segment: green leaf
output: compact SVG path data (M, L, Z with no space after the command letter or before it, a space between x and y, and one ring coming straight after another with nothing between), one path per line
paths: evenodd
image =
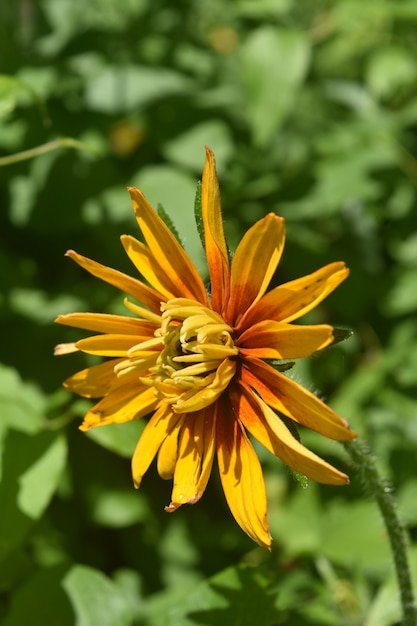
M9 609L1 626L21 626L25 624L70 626L74 625L74 618L69 601L62 589L61 584L67 565L40 569L18 586L10 599Z
M309 62L310 54L309 43L306 36L296 31L286 30L281 30L271 26L263 26L252 32L243 44L241 61L243 83L245 90L245 101L247 105L247 116L254 143L258 147L262 148L268 145L276 135L278 129L292 109L294 105L298 91L304 80Z
M76 616L76 626L132 626L132 612L125 596L112 581L99 571L91 567L80 565L74 565L66 575L63 581L62 585L69 598Z
M55 439L38 460L29 467L19 478L19 491L17 497L17 503L21 511L33 519L38 519L46 508L56 489L60 480L66 462L67 452L66 440L62 435Z
M201 170L201 163L204 145L209 146L215 154L217 166L220 172L227 164L232 157L234 145L232 135L229 127L224 121L215 119L206 121L191 127L190 129L164 144L163 150L165 155L176 164L194 171L200 176Z
M269 626L273 623L276 612L274 607L275 599L274 595L269 592L269 576L260 569L243 565L228 568L192 589L187 589L182 591L151 598L147 604L145 616L147 626L194 626L201 623L210 626Z
M7 427L27 433L36 433L40 431L43 425L46 400L42 394L36 386L30 383L24 383L17 372L13 369L0 364L0 411L3 428Z
M182 93L189 92L193 84L190 79L176 71L160 67L141 67L137 65L123 65L119 66L109 66L90 79L86 86L85 101L88 108L104 113L111 114L130 111L139 107L148 107L153 103Z
M95 490L90 495L90 507L93 520L99 525L114 528L123 528L145 520L149 515L149 510L146 498L144 494L133 489L128 490L104 489Z
M125 458L131 458L139 438L145 426L144 420L133 420L133 421L121 424L111 424L104 427L95 428L87 431L86 436L105 448Z
M55 432L43 432L30 436L10 429L5 442L3 457L3 473L0 485L0 502L2 502L2 513L0 517L0 560L12 552L24 539L34 520L39 518L49 503L58 485L65 459L66 447L61 435L57 436Z

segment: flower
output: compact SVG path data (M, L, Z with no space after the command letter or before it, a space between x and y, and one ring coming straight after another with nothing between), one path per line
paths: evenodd
M185 503L194 504L201 498L208 481L216 453L223 490L231 512L242 529L258 544L269 548L271 541L267 518L267 500L261 466L249 437L254 438L291 468L318 482L336 485L348 484L348 477L304 447L287 426L290 420L332 439L346 441L356 437L345 421L315 396L284 374L285 365L274 367L267 360L283 362L308 356L332 344L336 338L330 325L293 325L294 321L315 307L347 277L348 271L343 262L333 262L309 275L267 290L283 251L285 236L284 219L271 212L253 225L242 238L230 263L221 216L219 189L213 153L207 148L201 188L201 206L205 248L210 277L211 293L207 293L204 283L193 263L175 237L137 188L129 189L137 221L145 243L123 234L121 240L127 254L141 277L134 278L93 261L70 250L67 255L91 274L111 284L135 300L125 299L125 306L132 315L124 316L95 313L74 313L58 316L57 323L99 333L73 343L56 346L57 355L77 351L110 358L102 363L80 371L64 382L66 388L86 398L102 398L86 414L80 430L138 419L152 414L137 444L132 461L133 480L137 488L156 455L158 472L163 479L173 479L172 501L166 508L170 513Z

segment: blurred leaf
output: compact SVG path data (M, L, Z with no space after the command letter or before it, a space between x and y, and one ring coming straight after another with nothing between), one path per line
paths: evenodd
M383 306L387 315L396 316L407 314L417 310L417 267L410 269L402 269L395 277L395 282L384 298Z
M215 152L217 167L220 173L224 167L225 168L233 153L233 146L231 133L227 124L221 120L210 120L192 127L184 133L165 143L163 149L166 156L176 164L197 172L200 177L201 173L201 164L203 152L202 150L204 145L208 146Z
M169 69L158 67L153 68L133 66L110 66L103 70L88 82L85 95L86 106L93 110L105 113L114 113L127 112L135 108L148 106L153 102L189 91L193 85L192 81L184 75Z
M25 537L33 523L34 518L39 517L51 499L57 486L64 458L65 451L63 442L56 443L56 433L44 432L34 435L27 435L9 429L3 456L3 473L0 485L0 500L2 504L2 514L0 518L0 560L12 552ZM34 493L29 492L33 486ZM50 470L51 476L47 476ZM24 476L23 485L21 481Z
M22 288L16 287L10 291L10 305L13 311L29 319L31 319L41 324L51 324L58 315L65 311L79 310L83 308L83 302L78 298L70 294L64 294L53 299L45 292L27 288Z
M60 480L66 461L67 454L66 439L62 436L58 436L44 452L41 457L23 473L19 478L19 491L17 497L17 503L21 511L33 519L38 519L45 509L54 493Z
M145 496L133 488L129 490L112 490L108 489L95 490L90 495L90 500L91 514L94 522L102 526L113 528L123 528L142 521L149 515L149 510Z
M0 117L5 116L15 108L17 101L17 94L20 90L19 83L12 77L4 74L0 76Z
M269 144L274 137L279 127L293 107L298 90L304 79L307 70L310 57L309 43L305 35L292 30L280 30L266 25L250 34L242 48L242 78L245 89L245 100L247 104L248 121L255 145L262 148Z
M45 400L41 392L32 384L23 382L17 372L13 369L0 364L0 410L3 427L7 426L14 429L30 434L34 434L40 431L44 422Z
M275 599L268 589L269 584L268 577L261 569L241 565L228 568L192 589L183 590L174 594L160 595L147 603L146 612L146 624L150 626L194 626L199 623L208 626L251 626L255 623L259 626L270 626L276 612L274 607Z
M89 430L86 434L86 436L105 448L125 458L131 458L139 438L144 428L145 424L144 420L135 420L122 424L111 424L105 427L100 427ZM82 407L82 413L86 412Z
M82 565L74 565L65 576L62 585L69 598L76 616L76 626L129 626L133 624L132 611L128 604L124 595L112 581L103 574L94 568Z
M332 561L350 567L360 567L362 571L373 572L378 571L382 573L386 572L387 564L391 562L389 543L383 523L375 503L370 501L345 502L341 500L330 503L326 515L322 522L322 534L320 546L320 551Z
M415 55L404 47L393 45L375 50L368 61L367 68L367 79L370 89L378 97L386 98L398 96L398 90L408 86L412 87L417 78L417 66Z
M22 626L26 624L41 624L45 626L53 625L60 626L72 626L74 617L69 602L62 589L61 582L66 570L66 566L59 566L39 570L17 587L11 598L10 606L2 626Z

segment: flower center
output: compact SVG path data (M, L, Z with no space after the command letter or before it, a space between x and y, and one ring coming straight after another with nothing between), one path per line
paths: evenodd
M151 376L140 380L153 386L159 396L172 405L173 410L178 413L198 411L214 402L226 388L235 373L237 363L231 358L239 354L231 335L232 330L218 314L194 301L183 298L175 298L161 305L162 317L161 327L156 331L155 336L160 337L163 343L163 349L159 354L155 365L149 369Z

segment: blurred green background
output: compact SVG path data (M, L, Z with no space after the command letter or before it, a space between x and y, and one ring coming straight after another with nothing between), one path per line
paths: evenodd
M345 260L352 276L307 319L354 329L352 339L296 365L291 375L329 402L371 445L394 488L412 541L417 539L417 209L417 3L413 0L316 0L4 0L0 5L0 158L67 136L82 142L84 149L59 148L36 158L0 167L1 368L0 373L0 620L4 626L98 626L183 626L198 625L389 626L399 623L399 611L386 534L376 508L353 475L350 487L300 486L281 463L259 449L265 470L274 547L271 555L252 544L230 517L215 471L201 503L166 515L171 486L150 470L139 493L131 487L130 460L142 424L102 428L84 436L77 428L87 403L64 392L60 383L88 361L80 356L53 358L54 344L75 339L80 333L52 324L55 315L76 310L119 311L121 294L87 275L63 256L68 247L122 271L132 272L118 239L120 233L138 234L126 186L140 186L154 206L160 201L177 226L191 255L204 273L204 260L193 222L194 191L204 163L204 143L216 153L227 235L233 249L247 227L271 210L285 217L289 236L275 284L309 273L330 261ZM305 431L302 441L341 469L350 470L342 447ZM411 556L417 571L417 550L413 542Z

